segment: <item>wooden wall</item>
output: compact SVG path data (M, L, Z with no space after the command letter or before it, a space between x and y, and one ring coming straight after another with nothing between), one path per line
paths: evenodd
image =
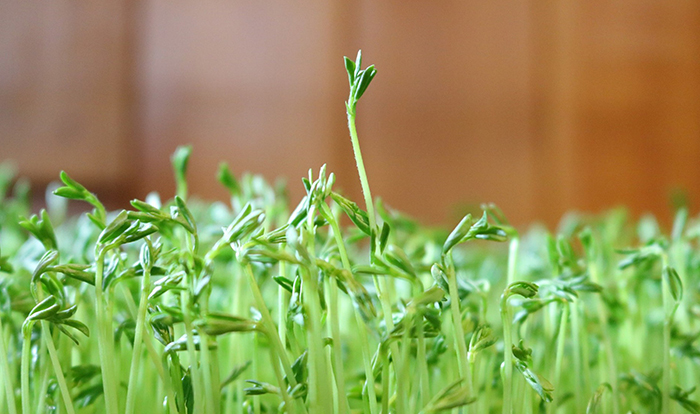
M447 0L442 2L384 1L312 1L301 4L275 0L256 2L214 0L199 2L154 0L89 3L63 1L18 3L0 0L0 158L15 158L23 173L44 184L63 169L100 190L100 196L116 201L143 196L151 189L172 193L169 155L178 144L192 143L191 188L205 197L224 197L213 176L219 160L227 160L236 172L257 171L269 177L288 176L294 198L301 196L300 176L326 162L339 177L338 184L354 197L360 197L344 113L347 82L340 58L362 48L367 63L376 63L379 73L359 106L359 130L373 192L394 206L430 222L453 222L458 211L488 200L498 203L516 223L539 219L553 225L567 209L598 211L624 202L636 212L668 213L669 191L676 186L687 189L693 202L700 189L700 2L610 1L569 2L558 0L520 2Z

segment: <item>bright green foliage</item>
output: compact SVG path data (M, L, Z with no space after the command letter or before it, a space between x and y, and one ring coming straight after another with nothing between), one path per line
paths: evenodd
M307 195L290 205L285 189L252 175L237 177L222 163L217 178L230 193L230 204L204 202L190 196L185 176L192 149L180 147L171 159L178 193L166 201L152 194L145 200L133 200L130 209L108 213L95 195L63 172L54 196L90 203L92 212L63 220L65 207L50 197L47 210L31 216L26 182L15 179L11 168L0 167L0 412L13 414L96 413L241 414L245 413L338 414L491 413L599 414L700 412L694 390L700 379L700 220L680 208L668 233L649 215L634 223L618 210L597 217L569 215L556 235L538 228L518 233L494 205L485 205L479 219L467 214L452 230L428 228L372 199L355 128L356 106L377 71L371 66L362 70L360 57L345 61L350 86L348 123L364 195L362 205L334 191L335 176L324 168L301 179Z

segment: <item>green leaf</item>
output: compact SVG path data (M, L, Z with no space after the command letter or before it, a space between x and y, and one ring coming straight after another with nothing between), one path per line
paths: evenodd
M365 92L371 82L375 76L377 72L373 64L366 69L361 71L359 80L356 80L357 84L354 96L354 101L359 101Z
M610 384L606 383L602 383L597 389L596 391L589 401L588 406L587 404L586 414L596 414L598 411L598 407L603 395L606 390L612 392L612 388Z
M554 386L547 380L543 377L540 376L530 369L526 363L518 359L515 363L517 368L522 374L526 381L544 401L551 402L553 399Z
M223 162L219 164L217 175L218 181L228 190L231 196L236 196L241 193L241 189L240 185L235 177L231 171L227 163Z
M258 326L256 322L248 319L232 315L217 313L211 313L203 319L194 322L195 326L208 335L217 336L233 332L249 332L257 330Z
M57 249L57 243L55 233L48 214L43 208L40 213L41 218L35 214L28 219L24 219L19 222L19 224L37 238L47 250L53 250Z
M662 271L663 278L668 284L670 292L673 298L677 303L681 302L683 295L683 285L681 280L678 274L675 269L670 266L665 266Z
M122 210L115 219L111 222L104 229L98 237L97 243L104 245L109 243L113 241L123 234L129 229L133 222L128 219L128 215L126 210Z
M189 161L192 151L192 146L179 146L171 157L171 159L177 187L176 194L182 198L187 198L187 182L186 177Z
M442 250L443 254L447 254L453 247L462 242L472 224L472 218L471 214L467 214L458 224L449 235L443 245Z
M476 401L477 397L470 397L468 387L464 386L460 386L464 379L458 379L437 393L426 405L420 413L437 413L470 404Z
M538 285L529 282L521 281L517 281L508 286L506 290L507 296L518 295L522 296L526 298L531 298L535 296L538 292Z
M347 57L344 57L344 63L348 77L350 88L354 84L355 76L355 64L352 60Z
M359 230L371 237L371 234L368 214L355 203L332 191L331 196L334 201L346 214Z
M49 296L37 304L30 312L26 319L27 320L43 320L48 319L52 317L59 311L60 307L55 296Z
M695 414L700 414L700 404L697 402L688 398L690 394L692 394L696 389L696 385L687 390L684 390L678 386L674 386L670 394L670 398L674 400L680 404L684 409L690 413Z

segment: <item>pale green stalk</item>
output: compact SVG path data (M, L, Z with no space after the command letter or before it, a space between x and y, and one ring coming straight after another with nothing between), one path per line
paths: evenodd
M243 402L244 394L242 382L240 380L235 382L235 388L227 394L227 404L228 410L234 414L243 414ZM243 361L242 353L245 348L242 344L245 338L238 335L232 335L230 341L230 353L234 366L239 366ZM235 278L236 284L234 288L232 305L233 309L233 314L238 315L242 315L244 307L242 301L242 295L244 287L244 278L239 276ZM234 403L234 390L236 395L236 399Z
M430 384L426 352L426 348L424 336L424 330L422 320L422 314L418 326L418 345L417 349L418 367L419 372L421 389L420 396L417 407L421 407L430 400L431 396L430 391Z
M42 414L45 412L46 404L45 398L47 391L50 377L50 373L48 368L48 364L43 364L42 369L42 379L39 391L35 397L36 414Z
M289 299L287 290L282 287L283 286L278 286L278 329L278 333L280 340L282 344L286 344L286 318L287 306ZM287 277L286 266L286 262L280 260L279 266L280 276ZM283 250L284 245L280 246Z
M377 402L371 363L371 357L368 338L367 337L366 326L362 317L357 308L353 307L355 317L358 329L359 340L361 345L365 375L365 388L367 389L370 408L370 414L378 414ZM331 226L332 232L338 248L343 268L352 274L352 269L346 247L337 221L327 204L321 202L322 215L328 221Z
M31 356L31 331L33 322L28 322L23 328L23 338L21 362L21 392L22 414L31 414L30 404L31 406L30 396L29 375L29 371Z
M512 414L512 376L513 362L512 347L513 343L512 336L512 328L511 324L512 318L508 305L508 296L504 293L501 302L501 317L503 325L504 335L504 389L503 414ZM509 248L508 266L507 275L507 287L515 282L518 249L519 245L519 237L516 235L511 237Z
M294 404L284 384L284 379L281 370L280 366L279 361L275 356L274 351L270 348L270 359L276 379L280 385L279 389L283 400L285 404L285 410L292 414L296 412Z
M56 349L51 335L48 321L41 321L43 338L46 343L49 352L49 356L53 366L54 371L67 414L75 414L75 410L69 390L61 367Z
M585 381L584 383L582 363L586 362L582 360L582 351L580 341L580 317L576 301L569 303L571 318L571 327L574 367L574 382L576 391L575 396L576 410L582 410L585 405L584 393Z
M605 314L605 305L600 294L596 301L596 308L599 325L602 331L603 341L607 363L607 380L612 389L612 399L613 414L619 414L620 411L618 397L617 372L617 364L607 324L607 318ZM595 259L589 260L589 270L592 283L599 283L599 274L598 265Z
M368 216L371 238L375 238L377 229L375 213L372 197L362 155L356 128L356 101L351 96L346 106L347 112L348 125L353 149ZM391 304L386 294L387 289L385 283L380 283L385 286L381 287L375 275L375 283L382 308L385 323L389 332L394 329L391 311ZM404 414L403 401L403 380L397 374L397 414ZM392 354L394 366L394 373L401 372L401 363L397 345L393 342L390 346ZM371 250L370 255L371 261L375 251Z
M335 279L329 279L328 283L329 287L329 301L330 325L333 342L333 355L335 378L337 386L338 401L337 414L345 414L349 409L345 386L345 376L343 368L343 364L340 329L338 299L338 287Z
M189 358L191 378L193 386L194 396L194 411L197 413L204 413L205 402L204 393L203 376L198 363L194 339L194 332L189 307L191 299L190 295L191 281L189 272L185 272L183 283L185 288L180 292L180 304L185 326L185 331L187 346L187 353ZM198 244L196 232L190 236L189 232L183 231L186 249L189 254L188 260L193 267L196 252ZM186 182L182 180L184 187L184 192L179 195L184 199L187 191Z
M178 412L176 404L174 391L171 383L166 374L163 361L154 347L151 338L147 333L142 338L148 355L160 378L164 385L165 392L167 397L167 401L170 412L174 414ZM139 311L131 295L127 290L123 288L123 285L119 285L121 288L121 292L127 305L127 308L133 318L138 318Z
M2 317L0 317L0 369L2 372L3 382L5 386L7 405L9 414L17 414L16 405L14 395L14 388L12 382L12 378L9 367L7 350L5 344L5 331L2 322Z
M209 345L209 336L200 331L200 345L203 382L206 399L206 412L210 414L218 414L219 410L219 404L215 397L213 386ZM201 305L203 314L208 314L208 305L207 298L210 296L207 294Z
M100 363L103 380L103 385L106 413L109 414L118 414L117 379L114 366L115 359L113 353L109 352L110 348L109 343L113 341L111 325L112 321L106 319L104 305L103 290L104 260L108 249L104 248L98 254L96 260L95 285L95 304L97 317L98 346L100 357Z
M512 414L512 395L513 391L512 384L513 357L512 352L512 335L511 318L507 300L508 297L504 294L501 300L501 317L503 325L504 335L504 368L503 379L504 383L503 390L503 405L502 414Z
M368 180L360 147L358 135L356 130L355 109L348 106L347 117L351 140L359 176L369 220L369 226L372 233L376 232L376 221L373 202Z
M516 235L512 236L509 243L508 267L507 270L507 281L506 286L508 286L515 282L516 273L517 269L518 254L519 250L519 238L516 233Z
M316 281L315 276L306 269L302 269L302 278L306 295L302 296L309 313L308 319L305 319L305 326L307 333L307 341L309 349L309 385L310 383L309 395L312 414L332 413L332 394L328 387L327 378L328 370L325 363L323 342L322 342L321 319L320 305L319 298L316 292L318 288Z
M663 361L662 384L662 414L670 414L672 410L670 399L671 385L670 356L671 343L670 345L671 329L674 313L669 310L674 307L674 303L669 286L669 281L662 277L661 283L662 287L662 297L664 313L663 338ZM665 269L668 265L668 259L666 254L662 254L662 263Z
M194 334L191 317L189 313L189 305L190 300L189 289L189 277L186 273L185 278L185 288L180 293L181 310L182 310L185 327L187 347L187 352L190 365L190 370L194 393L194 411L197 413L204 413L202 407L204 400L202 397L203 393L200 372L196 355L196 350L194 340Z
M252 373L254 378L259 378L260 374L259 369L259 358L260 356L258 352L254 352L252 359L252 367L251 365ZM261 410L260 395L253 395L252 399L253 401L253 410L254 414L261 414ZM252 340L253 342L253 349L256 350L258 349L259 345L257 336L253 336Z
M454 334L454 339L457 352L456 352L459 377L464 379L468 389L472 394L471 373L471 367L468 358L464 330L462 324L462 320L458 290L456 278L456 273L449 270L447 275L450 299L450 307L452 318Z
M284 347L279 337L271 315L267 307L254 275L250 264L246 264L243 269L248 278L248 284L251 289L255 303L262 317L261 321L272 346L281 362L282 367L291 387L295 387L297 383L291 367L291 363ZM300 404L301 410L304 414L306 411L304 405ZM280 384L281 388L285 384Z
M557 344L555 368L554 380L556 385L561 386L562 383L561 378L562 366L564 354L566 338L566 329L569 313L569 306L565 303L562 307L562 309L559 330L557 337ZM558 399L553 402L554 403L547 404L547 412L551 413L556 410L558 403Z
M145 327L145 323L148 299L148 295L150 288L150 275L151 271L150 267L144 267L144 273L142 279L140 296L135 331L135 335L127 391L125 414L133 414L136 400L136 384L137 378L141 373L142 346Z

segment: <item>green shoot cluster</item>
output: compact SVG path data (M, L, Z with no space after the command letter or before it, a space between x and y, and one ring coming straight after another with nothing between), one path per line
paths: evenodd
M538 228L520 234L494 205L485 205L477 217L465 216L452 231L424 226L372 198L355 125L358 103L377 72L373 66L363 69L360 54L356 60L345 59L351 93L346 104L349 130L364 196L361 206L334 190L335 176L324 167L302 179L306 194L298 204L290 204L284 188L248 174L237 179L223 163L217 177L230 194L230 203L205 202L189 198L186 174L191 148L179 147L172 159L177 193L166 201L154 192L125 210L108 212L95 194L62 172L62 184L47 195L47 209L31 216L28 185L5 166L0 167L0 412L11 414L246 414L279 413L302 414L411 414L448 413L551 414L700 413L692 392L700 380L700 305L700 221L679 208L671 233L665 235L651 216L632 223L622 210L599 216L569 215L555 235ZM87 203L91 211L79 217L66 216L68 199Z

